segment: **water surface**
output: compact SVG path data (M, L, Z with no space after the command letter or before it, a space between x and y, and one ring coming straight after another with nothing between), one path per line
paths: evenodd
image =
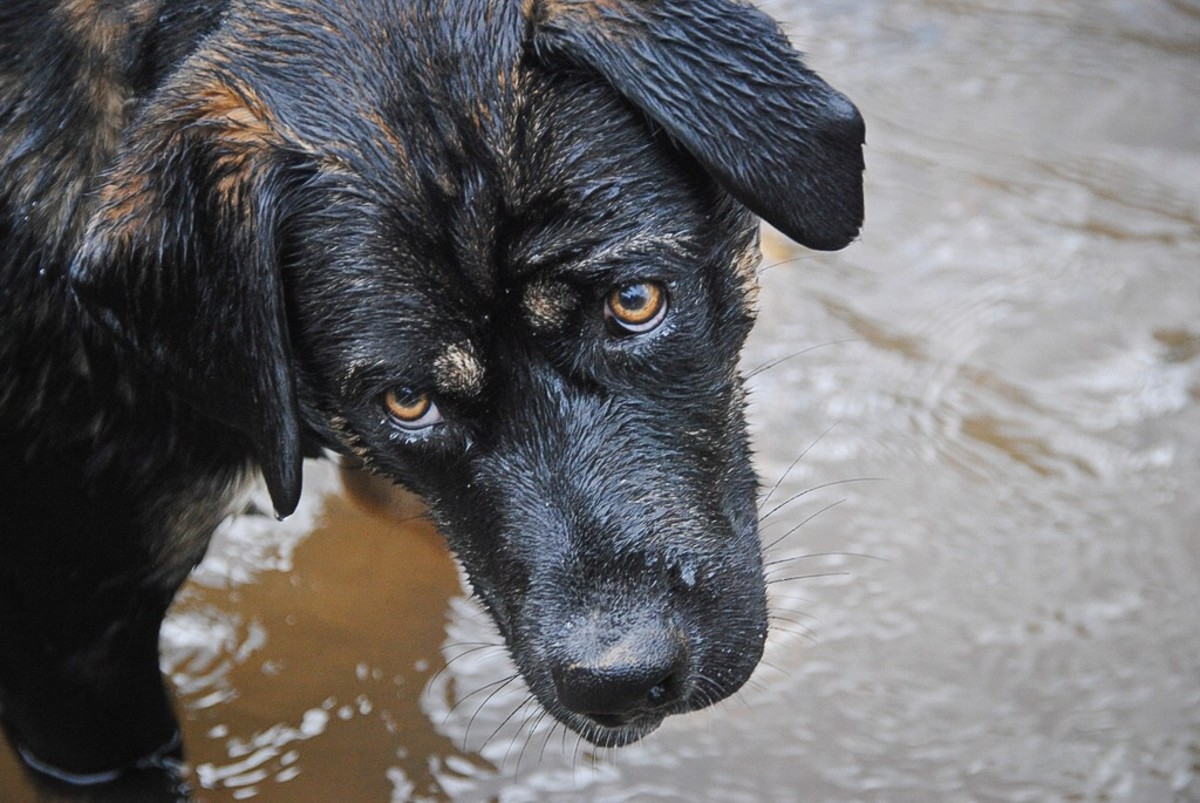
M751 416L761 473L771 494L763 532L774 564L774 625L765 662L745 691L711 710L671 721L640 745L600 753L538 719L513 672L484 617L463 599L454 567L424 524L381 518L339 493L311 496L301 514L280 528L261 516L235 522L180 599L164 631L164 666L176 686L186 730L189 778L199 800L715 800L887 801L1200 800L1200 4L1192 0L821 0L769 4L817 69L858 102L868 123L868 221L860 241L838 255L812 255L767 232L761 320L744 360L754 374ZM23 800L32 795L8 753L0 756L0 800ZM337 489L336 473L316 467L308 485Z

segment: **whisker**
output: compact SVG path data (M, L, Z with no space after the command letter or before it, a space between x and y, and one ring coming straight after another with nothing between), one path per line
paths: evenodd
M794 610L789 608L785 611L789 614L801 617L807 620L813 621L817 621L817 617L799 610ZM799 598L794 598L784 597L780 599L801 599ZM772 611L770 615L776 615L778 611ZM811 600L803 600L806 602L811 602Z
M775 624L772 631L783 636L792 637L800 639L806 643L814 646L819 643L815 634L790 625Z
M744 378L747 382L759 374L776 367L791 360L807 354L817 349L854 342L863 342L863 338L849 338L845 339L823 342L759 365L749 371L745 374Z
M811 597L798 596L792 595L778 595L772 592L771 597L771 602L796 602L808 605L814 604L818 601ZM800 613L798 610L793 612ZM808 616L808 614L802 614Z
M888 559L879 556L863 553L844 551L825 551L827 552L810 553L780 558L764 563L764 569L773 566L780 565L802 560L831 557L843 557L860 558L887 562Z
M557 727L561 725L557 720L554 720L548 730L539 753L538 759L539 763L543 760L548 743ZM562 725L564 733L566 729L566 725Z
M720 706L739 705L748 710L754 708L747 696L742 694L735 694L714 703L714 707ZM746 685L750 686L752 691L758 692L763 689L760 683L753 683L747 679Z
M532 693L519 703L482 742L476 752L482 752L487 745L512 718L528 701L532 697ZM504 765L502 760L501 769Z
M464 646L467 644L472 644L476 645L452 657L445 662L430 679L426 685L431 687L439 677L454 663L465 656L490 648L503 648L502 644L487 643L481 642L468 642L451 646Z
M826 572L767 579L765 584L769 585L794 581L812 579L834 577L846 577L850 576L850 572L840 571L842 572Z
M526 708L529 704L536 699L531 691L527 696L500 724L484 742L485 746L505 725L510 719L520 711ZM528 722L527 716L524 721L519 724L517 731L509 741L509 745L500 764L501 768L507 766L508 760L512 749L520 735L521 731Z
M854 478L832 481L813 486L790 497L777 505L759 518L759 523L761 523L780 510L798 499L818 490L840 485L864 482L876 482L883 481L885 478L871 477L865 477L861 478Z
M775 483L760 504L764 506L768 503L770 499L791 472L809 452L827 436L841 422L836 422L831 425L823 432L806 448L792 462Z
M742 690L747 694L739 694L734 696L742 699L743 704L748 708L753 708L757 706L749 699L745 699L753 695L760 695L768 691L769 685L760 679L752 677L746 680Z
M781 267L795 264L813 259L813 255L805 254L801 254L790 258L778 261L767 265L759 266L757 273L760 275L768 271Z
M458 699L447 713L447 717L469 698L481 693L499 684L506 684L515 679L516 675L515 673L506 677L486 684L470 692Z
M786 677L790 676L789 672L765 659L760 659L760 665L777 672ZM747 684L755 679L753 677L747 680ZM758 688L766 688L765 684L761 684Z
M720 686L717 681L703 674L697 674L696 679L696 690L704 707L709 707L715 703L720 693ZM705 686L711 687L711 693Z
M499 647L504 645L502 643L489 641L456 641L453 643L445 645L444 649L448 650L466 647L470 648L494 646Z
M427 521L434 524L433 516L427 510L426 512L418 513L393 520L395 524L405 524L417 521Z
M518 674L514 673L506 679L483 700L469 720L463 738L462 749L466 752L469 739L469 734L475 720L493 698L508 685L518 678Z
M529 729L517 759L516 766L514 770L514 777L519 775L522 761L529 747L532 740L541 724L549 712L546 708L542 707L539 713L534 716L531 727Z
M763 552L768 552L774 548L784 540L793 534L821 514L846 502L847 498L844 497L821 508L794 526L763 548Z
M582 734L577 734L576 744L572 756L572 768L573 778L578 769L579 752L584 738Z
M774 625L777 630L798 636L811 643L816 643L816 639L815 632L808 626L801 622L776 615L771 615L770 620ZM782 627L781 624L791 625L791 627Z

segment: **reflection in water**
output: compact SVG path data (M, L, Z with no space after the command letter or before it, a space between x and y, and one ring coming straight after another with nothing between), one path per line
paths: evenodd
M387 799L395 793L430 795L439 791L431 759L457 758L469 766L482 766L478 760L463 754L420 711L421 689L444 664L441 656L447 601L461 593L457 571L437 536L415 505L408 506L364 475L348 475L349 497L326 496L310 535L295 543L287 534L276 540L272 557L291 570L260 573L252 582L228 584L229 566L216 578L202 572L180 598L164 636L165 661L187 715L186 736L193 785L201 790L229 790L236 798L261 793L302 794L312 800L332 800L349 788L370 799ZM213 549L227 560L241 560L246 552L229 553L234 534ZM363 634L360 639L346 639L346 632Z
M575 799L738 800L1200 800L1200 344L1200 8L1194 0L768 0L815 65L862 106L868 125L868 221L860 242L838 255L807 254L768 234L762 313L745 365L770 365L754 376L751 414L762 475L786 506L763 522L780 582L772 586L776 617L765 663L745 691L709 711L673 719L642 744L598 754L533 712L505 656L485 618L461 598L456 572L425 525L387 523L336 493L284 525L248 516L232 527L176 608L164 637L164 659L185 716L189 780L201 800ZM30 798L11 754L0 751L0 801Z

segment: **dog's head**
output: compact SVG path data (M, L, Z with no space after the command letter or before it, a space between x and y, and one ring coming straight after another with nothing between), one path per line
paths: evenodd
M826 250L848 244L861 225L862 122L853 106L804 67L769 17L731 0L558 0L383 3L268 3L234 11L143 108L106 179L71 279L82 302L182 397L246 437L259 459L279 514L297 504L301 456L311 443L337 448L422 495L499 627L534 694L556 717L598 744L624 744L653 729L665 715L709 705L737 690L758 663L766 633L766 607L738 355L753 318L758 214L804 244Z

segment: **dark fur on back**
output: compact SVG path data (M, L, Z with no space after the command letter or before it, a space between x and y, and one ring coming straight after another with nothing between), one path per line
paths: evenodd
M757 663L767 626L738 353L752 321L758 214L814 249L845 246L861 225L862 122L852 105L806 69L767 16L730 0L263 0L9 0L0 10L0 566L0 707L11 734L34 765L76 779L101 778L168 743L176 726L157 671L156 641L163 612L247 478L260 469L281 516L299 500L301 460L332 449L421 494L495 620L532 690L553 715L599 744L624 744L652 730L666 715L705 706L737 690ZM650 293L661 306L652 322L624 325L612 305Z

